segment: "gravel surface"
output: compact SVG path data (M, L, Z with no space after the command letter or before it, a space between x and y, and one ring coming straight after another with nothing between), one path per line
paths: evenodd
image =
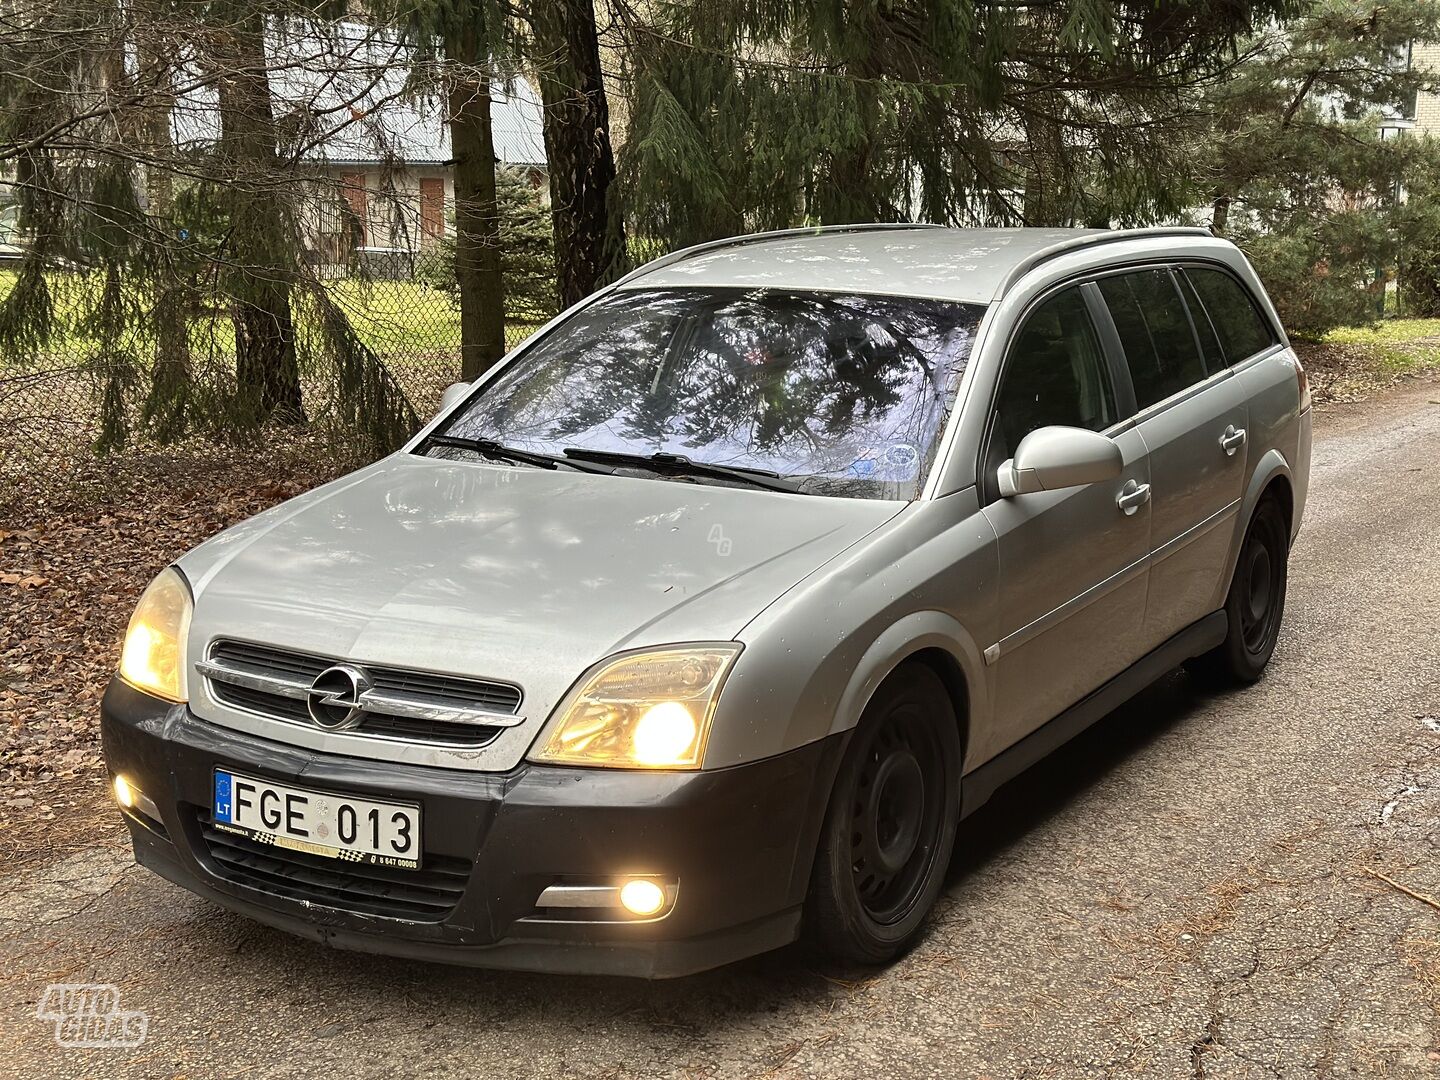
M1318 423L1310 508L1293 556L1286 628L1266 679L1247 691L1206 696L1182 674L1172 675L1006 789L965 825L934 927L914 953L879 974L818 970L792 949L689 980L661 984L487 973L333 952L236 918L133 866L113 814L0 873L0 1053L15 1076L119 1076L771 1075L1100 1076L1206 1077L1423 1076L1440 1074L1440 594L1440 384L1421 381L1360 406L1335 409ZM148 1039L137 1049L60 1050L35 1009L50 982L114 982L126 1007L148 1014Z

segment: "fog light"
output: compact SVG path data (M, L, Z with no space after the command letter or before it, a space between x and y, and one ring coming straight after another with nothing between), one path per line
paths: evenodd
M135 806L135 790L124 776L118 774L114 777L113 784L114 796L117 802L122 808L131 809Z
M645 917L656 915L665 906L666 898L663 888L654 881L647 879L632 879L624 884L620 891L620 903L634 915Z

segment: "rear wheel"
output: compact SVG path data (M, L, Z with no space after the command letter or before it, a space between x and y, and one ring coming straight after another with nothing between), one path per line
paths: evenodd
M1277 499L1268 496L1259 504L1246 533L1225 605L1228 625L1227 637L1217 648L1191 662L1190 667L1198 673L1221 683L1246 684L1258 681L1273 652L1283 617L1287 578L1289 536L1283 511Z
M807 912L807 932L812 942L825 956L847 962L880 965L914 943L943 885L958 822L961 751L955 714L945 687L931 669L913 662L897 670L875 694L850 742L835 783L812 876Z

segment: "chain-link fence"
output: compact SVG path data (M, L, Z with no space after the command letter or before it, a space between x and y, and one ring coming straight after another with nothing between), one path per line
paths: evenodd
M375 451L363 435L365 395L347 401L333 353L324 346L316 303L328 300L345 321L364 360L399 391L421 421L433 411L444 389L460 375L460 315L452 292L432 287L409 272L376 272L373 267L311 283L311 295L297 289L292 309L305 423L286 426L270 422L240 434L204 423L205 410L224 410L224 396L237 388L235 326L223 301L194 304L181 320L187 340L184 355L185 377L214 401L190 403L197 418L177 431L157 422L153 400L161 351L153 306L139 296L119 338L107 337L92 324L102 280L82 271L54 271L44 275L54 314L49 335L19 355L0 353L0 506L35 495L59 493L142 458L151 470L180 471L187 465L284 444L337 469L357 463ZM505 331L508 350L536 328L532 323L510 323ZM16 271L0 268L0 299L15 285ZM121 438L112 437L117 415Z

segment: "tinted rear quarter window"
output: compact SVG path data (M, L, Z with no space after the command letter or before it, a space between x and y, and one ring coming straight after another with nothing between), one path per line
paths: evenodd
M1237 280L1223 271L1188 266L1184 272L1199 296L1220 338L1228 363L1232 365L1248 358L1275 343L1275 336L1246 290Z
M1199 352L1188 314L1168 270L1156 269L1102 278L1098 285L1111 313L1126 356L1134 387L1137 408L1143 409L1208 377L1206 367Z
M1192 284L1182 273L1175 277L1191 315L1191 319L1199 339L1207 367L1212 374L1223 370L1226 366L1225 357L1213 324L1204 306L1195 292Z

